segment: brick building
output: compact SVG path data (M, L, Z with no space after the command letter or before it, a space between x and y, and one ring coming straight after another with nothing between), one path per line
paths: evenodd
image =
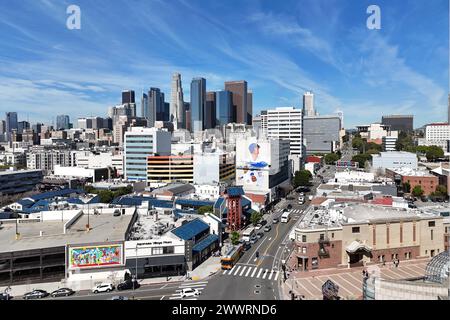
M386 169L386 176L398 181L402 184L409 183L411 192L416 186L420 186L425 193L423 194L427 196L436 191L436 189L439 184L439 178L436 176L428 172L429 171L414 170L406 168L394 170L390 169Z

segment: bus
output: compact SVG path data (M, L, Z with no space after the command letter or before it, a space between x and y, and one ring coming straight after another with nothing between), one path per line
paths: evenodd
M231 246L227 253L221 258L221 268L224 270L228 270L233 268L233 267L238 261L243 254L244 250L243 251L243 246L240 244L241 245Z
M250 227L246 229L242 234L242 240L246 242L250 241L251 237L255 234L255 229L254 227Z
M284 212L281 217L281 223L287 223L290 219L290 212Z

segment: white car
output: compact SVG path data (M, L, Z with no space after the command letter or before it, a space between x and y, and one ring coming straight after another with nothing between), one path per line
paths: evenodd
M313 200L313 195L309 195L308 199L311 201Z
M182 289L182 291L180 293L181 298L190 297L195 297L200 295L198 289L186 288L184 289Z
M102 283L100 284L95 286L92 290L92 292L96 294L99 293L105 292L109 292L114 290L114 288L113 284L109 283Z

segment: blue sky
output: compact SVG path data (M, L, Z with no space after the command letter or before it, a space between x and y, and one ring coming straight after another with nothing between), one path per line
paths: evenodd
M72 120L79 116L106 115L108 107L119 103L122 89L134 89L138 95L150 87L161 87L169 100L171 74L179 71L182 75L185 99L189 100L190 79L199 76L207 78L207 90L222 90L224 81L245 79L254 93L254 111L280 106L301 106L301 94L309 89L316 93L316 108L321 115L340 110L344 112L345 127L380 121L382 114L402 113L415 114L415 127L426 123L445 120L448 90L449 41L448 22L449 0L285 0L281 1L261 0L100 0L91 1L35 0L10 1L1 0L0 5L0 112L17 111L20 119L50 123L57 114L69 114ZM67 30L66 25L66 9L71 3L81 6L81 30ZM366 29L367 7L375 3L381 7L382 30Z

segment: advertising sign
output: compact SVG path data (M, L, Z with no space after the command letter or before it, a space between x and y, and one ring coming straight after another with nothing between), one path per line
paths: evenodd
M256 138L250 138L243 140L238 140L236 147L236 166L239 168L246 168L256 170L269 170L270 166L271 158L270 160L271 148L270 143L266 142L258 143Z
M269 187L269 172L264 170L239 169L236 169L236 185L243 186L245 191L266 191Z
M105 267L118 266L123 264L123 244L111 244L109 245L92 246L74 247L69 247L69 269L80 268L92 268Z

